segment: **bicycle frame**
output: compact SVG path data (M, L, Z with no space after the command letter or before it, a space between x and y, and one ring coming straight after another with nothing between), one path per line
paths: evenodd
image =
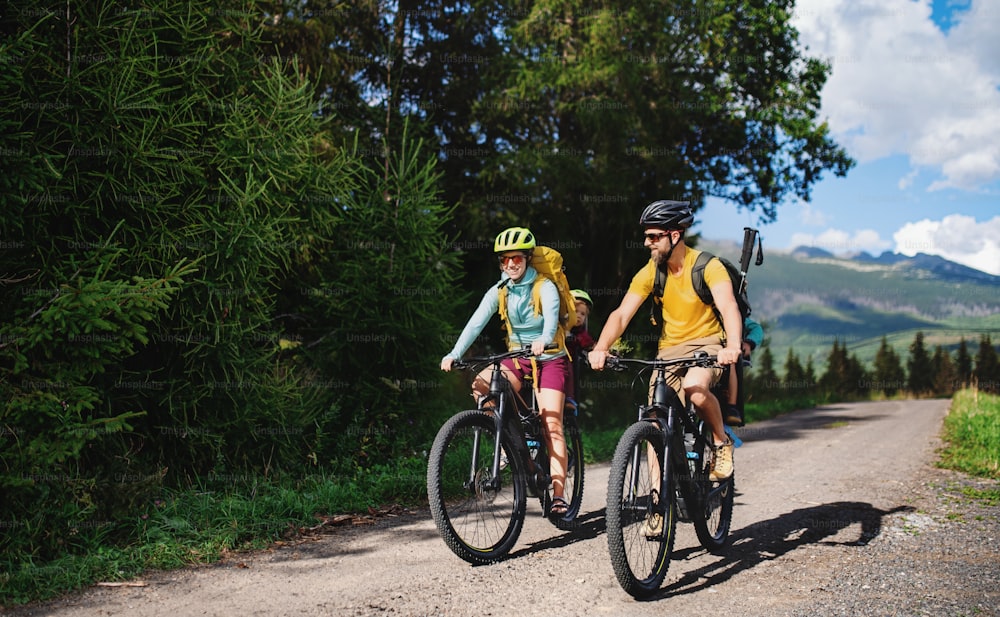
M662 467L659 471L659 495L666 495L675 488L672 483L675 477L680 481L676 488L680 491L678 505L685 510L689 499L694 505L703 497L693 489L696 485L694 472L688 464L688 458L697 457L710 445L698 426L702 422L691 404L684 405L675 391L667 385L665 377L668 366L657 366L653 387L653 396L650 404L639 406L638 420L655 423L665 434L662 451L658 454ZM638 476L629 480L629 501L635 503ZM633 454L633 470L638 470L643 454L637 446ZM684 434L693 435L693 446L689 449L683 439ZM681 519L690 518L686 511L681 511Z
M520 458L528 464L528 475L534 485L551 480L546 477L537 477L539 471L531 455L524 429L533 417L537 417L537 405L533 395L530 403L524 400L514 391L511 383L503 374L499 360L493 363L489 392L480 399L476 408L493 416L496 428L494 440L494 454L492 464L492 478L488 486L494 490L500 490L501 444L502 434L506 431L517 451L509 454ZM543 460L547 460L548 455L544 442L537 434L540 453L544 454ZM478 459L479 437L477 433L473 445L473 461ZM469 486L473 485L475 481L474 464L470 469ZM530 382L525 381L525 385L530 387ZM515 411L515 415L511 415L510 410Z
M606 511L608 545L613 569L624 590L637 598L648 597L658 590L668 569L676 537L677 521L693 523L699 543L710 552L721 551L727 541L733 505L733 479L712 480L713 434L689 401L682 406L678 392L669 387L666 376L669 369L695 367L716 368L718 358L696 351L692 356L665 360L644 360L609 357L607 366L622 371L628 362L653 368L651 402L639 407L639 419L625 430L616 448L609 474Z
M477 566L505 558L516 542L524 525L528 497L538 498L543 516L559 529L566 531L578 528L576 519L583 501L584 469L583 447L576 421L563 416L564 427L569 424L573 431L567 435L566 477L563 481L563 494L556 499L550 473L549 447L530 380L525 378L523 393L515 392L513 382L501 367L505 358L526 358L532 354L530 347L485 357L453 362L452 367L477 370L479 377L474 389L480 394L476 408L462 410L446 421L436 436L428 457L428 500L434 521L446 545L462 559Z

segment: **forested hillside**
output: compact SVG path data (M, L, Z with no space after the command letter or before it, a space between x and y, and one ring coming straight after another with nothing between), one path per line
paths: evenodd
M918 330L922 331L929 346L940 345L953 352L962 338L971 343L978 340L980 335L1000 332L1000 278L952 264L939 258L932 260L938 267L932 270L923 265L929 260L884 259L882 264L870 258L836 258L824 252L765 250L766 260L762 267L753 267L750 272L750 291L755 317L765 324L769 344L775 357L781 362L790 348L802 359L812 358L817 367L823 367L835 339L865 363L873 363L883 335L903 357ZM734 259L739 257L739 248L731 243L706 240L699 246Z

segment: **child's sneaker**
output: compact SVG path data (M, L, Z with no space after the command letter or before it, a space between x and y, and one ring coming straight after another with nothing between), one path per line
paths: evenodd
M724 421L727 425L732 426L739 427L744 425L744 423L740 409L734 405L726 404L723 416L724 417Z

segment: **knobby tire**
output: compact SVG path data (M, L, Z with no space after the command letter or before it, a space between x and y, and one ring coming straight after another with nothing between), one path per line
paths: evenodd
M696 490L699 496L698 510L691 513L697 536L702 546L712 554L720 554L729 544L729 535L734 505L735 475L721 482L714 482L709 479L712 451L707 445L699 458L699 466L695 474ZM712 431L707 425L703 423L702 434L706 440L706 444L713 442Z
M427 478L429 504L436 525L447 546L460 558L475 565L493 563L505 557L516 543L522 529L526 507L526 489L523 465L506 433L502 431L501 448L506 454L506 466L501 470L499 491L490 487L496 432L494 419L480 410L467 410L453 416L440 429L435 439L429 456ZM478 457L472 461L473 442L478 434Z
M677 511L669 458L661 462L665 435L654 423L638 422L628 428L618 443L611 464L607 494L606 521L608 543L612 566L622 588L635 598L643 598L653 595L661 586L668 569L676 533ZM663 517L662 530L658 536L649 539L645 532L647 519L656 512ZM655 454L651 464L669 479L662 495L658 495L660 483L651 477L648 445ZM634 493L630 492L630 485L635 487Z

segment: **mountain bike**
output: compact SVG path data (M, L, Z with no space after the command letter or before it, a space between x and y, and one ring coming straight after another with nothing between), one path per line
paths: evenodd
M630 364L651 367L654 373L652 404L639 406L638 420L626 430L618 443L611 463L607 494L606 523L610 557L617 579L625 591L636 598L648 597L660 588L669 566L678 520L693 523L700 543L708 551L718 553L727 545L734 503L734 477L715 483L710 478L713 437L710 427L698 417L692 404L683 405L675 391L668 386L665 377L667 370L697 366L716 367L716 357L697 351L693 356L667 360L643 360L608 357L607 368L623 371Z
M583 447L575 405L571 404L564 409L563 422L568 454L564 497L569 504L568 512L559 516L549 515L552 502L549 457L531 379L523 379L522 393L516 391L501 369L501 360L508 358L530 358L531 350L527 348L454 363L452 367L479 371L492 364L489 393L480 398L476 409L464 410L451 417L439 430L430 452L427 473L428 498L433 518L444 541L457 556L475 565L495 562L505 557L517 541L526 515L527 496L539 498L543 514L559 529L573 530L582 502L584 479Z

